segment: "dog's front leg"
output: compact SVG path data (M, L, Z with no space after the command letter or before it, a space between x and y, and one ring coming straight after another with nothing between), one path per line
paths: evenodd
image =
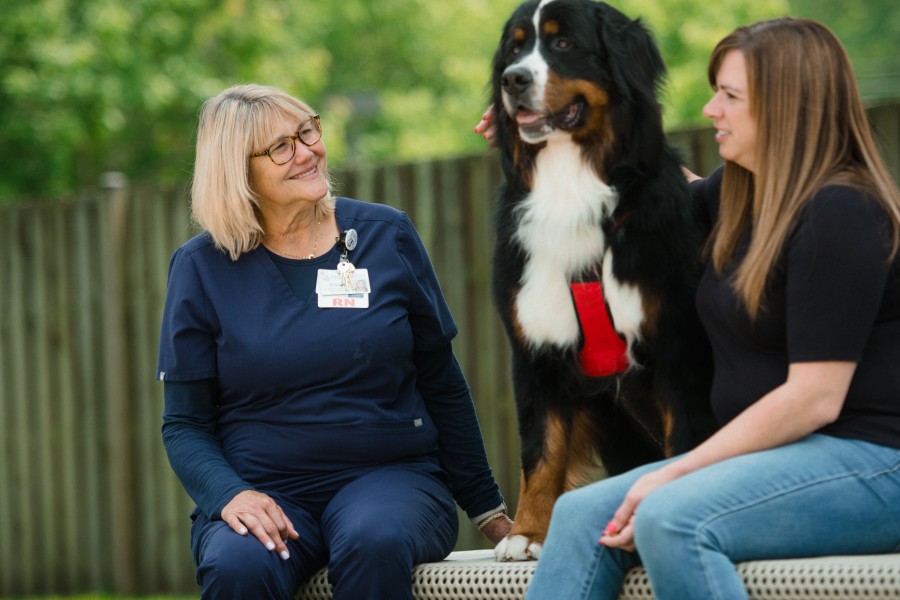
M509 535L496 546L495 554L498 561L521 561L538 559L545 539L553 506L556 500L566 490L567 474L569 470L570 445L565 424L557 415L549 414L546 419L544 429L543 448L535 464L529 469L529 458L523 455L523 461L517 510L513 527Z

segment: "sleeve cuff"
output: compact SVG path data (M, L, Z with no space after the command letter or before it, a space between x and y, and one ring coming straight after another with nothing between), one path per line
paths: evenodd
M476 527L483 521L489 517L497 513L501 512L506 513L507 509L506 503L501 503L498 507L480 514L470 519Z

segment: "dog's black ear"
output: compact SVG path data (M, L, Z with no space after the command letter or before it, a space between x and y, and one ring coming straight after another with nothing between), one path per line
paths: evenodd
M511 21L507 21L501 34L500 40L491 64L490 101L494 113L495 143L499 150L501 158L501 165L505 174L513 173L512 158L508 140L512 137L511 126L511 118L507 113L502 101L501 79L506 66L506 40L508 39Z
M618 187L626 185L626 181L643 178L643 174L654 171L665 147L665 137L662 120L662 108L657 98L665 73L665 65L650 33L639 20L633 20L607 4L601 2L596 5L599 42L606 56L606 69L609 76L613 108L617 115L613 122L614 136L619 147L611 153L605 166L608 177ZM636 140L641 140L640 144L630 143Z
M665 64L650 33L639 19L632 20L605 2L599 2L596 8L599 25L598 35L600 43L608 57L608 67L613 84L624 99L628 101L641 101L655 103L659 89L665 76Z
M491 65L491 100L496 109L501 104L501 78L506 66L505 61L507 50L506 45L506 41L510 35L509 31L511 26L508 20L502 31L498 45L493 57Z
M495 132L494 144L499 150L501 161L501 167L509 181L521 185L520 176L520 171L514 164L513 147L518 139L517 126L514 120L514 115L510 115L503 104L501 78L507 66L509 49L507 45L512 38L514 14L504 25L499 44L492 61L491 88L491 104L493 108Z

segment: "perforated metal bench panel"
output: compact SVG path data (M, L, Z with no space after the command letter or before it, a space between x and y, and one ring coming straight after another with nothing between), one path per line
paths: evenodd
M900 554L867 556L841 556L773 561L759 561L740 563L737 567L751 598L757 600L782 599L786 598L807 600L838 599L900 599Z
M737 568L752 600L790 599L794 600L879 599L900 599L900 553L891 555L824 557L825 558L749 562L738 564ZM413 571L413 590L416 600L521 600L536 567L536 562L496 563L491 550L453 552L442 562L418 565ZM640 600L653 598L645 570L636 567L626 577L619 600ZM331 588L324 569L315 575L297 594L296 600L331 600Z

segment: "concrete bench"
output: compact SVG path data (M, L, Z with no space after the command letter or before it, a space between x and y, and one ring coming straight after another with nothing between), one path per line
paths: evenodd
M737 568L752 600L765 600L787 598L795 600L876 599L900 598L900 554L868 556L840 556L809 559L753 561L738 564ZM413 571L413 592L416 600L521 600L536 567L536 562L496 563L491 550L454 551L442 562L418 565ZM627 575L619 600L641 600L654 598L643 568L635 568ZM331 588L324 568L300 589L294 600L331 600Z

